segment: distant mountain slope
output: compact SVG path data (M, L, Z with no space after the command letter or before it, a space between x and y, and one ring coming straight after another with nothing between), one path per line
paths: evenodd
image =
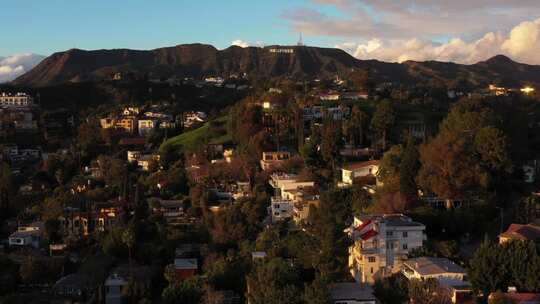
M494 81L508 85L518 85L526 83L540 85L540 67L517 63L504 56L497 56L486 61L470 65L431 61L423 62L386 63L375 60L359 60L340 49L297 46L269 46L264 48L252 47L244 48L233 46L223 50L218 50L212 46L201 44L189 44L146 51L122 49L86 51L75 49L53 54L27 73L17 78L13 83L17 85L39 87L71 82L91 81L105 79L117 72L147 73L153 77L202 77L212 75L248 74L272 77L288 76L293 77L315 77L324 78L347 74L352 69L369 69L372 76L379 81L397 81L407 83L412 83L434 79L450 84L461 79L466 79L475 85L485 85Z

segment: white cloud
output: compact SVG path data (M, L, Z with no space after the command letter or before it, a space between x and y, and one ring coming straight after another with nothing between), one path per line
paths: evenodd
M499 0L357 0L311 0L311 4L285 9L281 15L296 32L301 32L311 35L334 37L361 37L368 40L373 38L394 39L408 39L417 37L428 40L442 36L459 37L479 37L489 31L506 31L516 24L531 17L540 15L540 0L521 0L517 1ZM328 10L329 6L334 9Z
M387 39L375 38L358 43L346 42L335 46L345 50L360 59L375 59L392 62L402 62L408 60L422 61L429 60L448 61L469 64L488 59L499 54L507 55L517 61L533 64L540 64L540 57L536 54L540 54L540 18L533 21L522 22L516 26L507 34L496 32L488 32L478 39L467 42L460 38L454 38L445 43L436 43L429 40L419 38L401 39Z
M0 83L7 82L12 80L30 70L45 58L44 56L33 54L19 54L11 56L4 58L0 58Z
M236 40L232 41L231 44L233 46L238 46L244 48L251 46L246 42L239 39Z

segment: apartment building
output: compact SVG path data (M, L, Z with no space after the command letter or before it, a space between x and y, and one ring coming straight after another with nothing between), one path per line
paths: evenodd
M24 107L33 105L33 101L34 101L33 97L25 93L19 93L13 94L4 93L0 94L0 106L7 107Z
M402 214L383 214L379 215L369 215L355 216L352 226L347 231L352 239L353 244L349 249L349 268L352 275L357 282L364 283L374 283L376 279L384 277L400 271L403 263L405 261L410 250L421 247L426 238L424 234L425 226Z
M314 188L315 184L313 181L302 181L298 175L291 174L275 173L271 177L269 183L274 189L274 195L271 200L271 204L268 210L268 212L273 222L292 218L295 210L295 204L301 204L304 200L304 193L306 200L314 198L308 196L302 189Z
M110 118L106 118L100 119L100 124L102 129L114 128L124 130L125 132L132 133L134 132L136 127L137 127L137 119L133 117L125 117L118 119Z

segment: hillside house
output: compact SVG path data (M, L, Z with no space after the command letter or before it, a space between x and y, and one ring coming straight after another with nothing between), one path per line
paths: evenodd
M341 168L342 173L342 177L341 186L350 186L354 184L355 179L363 177L376 177L378 173L379 169L379 160L372 160L360 162L350 163Z
M287 151L276 151L272 152L263 152L262 154L262 158L260 162L261 167L264 171L268 171L274 169L279 168L283 163L291 158L291 153Z
M194 276L196 273L198 269L198 264L197 259L193 258L176 258L174 261L174 266L177 279L181 281L189 278Z
M498 236L499 238L499 243L502 244L506 242L511 240L534 241L540 240L540 226L533 224L521 225L523 224L511 224L509 228L504 232Z
M427 257L419 257L403 261L402 272L405 277L410 280L414 279L419 280L436 279L442 286L448 290L451 295L453 303L461 303L466 299L470 298L472 291L470 284L467 280L467 273L462 267L445 258Z
M36 222L26 225L21 225L18 227L16 232L12 233L9 237L8 242L9 246L30 246L35 248L39 248L41 242L45 227L43 222Z

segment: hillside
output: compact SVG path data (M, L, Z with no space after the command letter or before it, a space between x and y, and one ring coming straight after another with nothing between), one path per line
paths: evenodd
M228 117L229 116L223 116L212 121L206 122L200 127L171 138L166 141L161 145L160 150L164 149L164 146L181 147L187 151L195 151L197 147L204 143L217 144L223 144L231 141L230 135L226 132L225 127Z
M145 51L124 49L100 50L87 51L77 49L56 53L48 57L32 70L16 79L12 84L20 86L42 87L71 82L81 82L108 79L116 72L129 72L154 78L185 77L194 77L199 79L206 76L217 75L223 76L247 74L253 76L309 78L329 78L338 75L345 76L353 69L367 69L376 82L386 81L406 83L416 83L435 80L450 86L466 80L470 85L483 86L495 82L501 85L513 86L527 84L540 85L540 67L515 62L504 56L499 55L485 61L470 65L465 65L446 62L429 61L423 62L407 61L400 64L382 62L375 60L359 60L340 49L299 46L269 46L264 48L254 47L242 48L235 45L221 51L210 45L198 44L188 44Z

